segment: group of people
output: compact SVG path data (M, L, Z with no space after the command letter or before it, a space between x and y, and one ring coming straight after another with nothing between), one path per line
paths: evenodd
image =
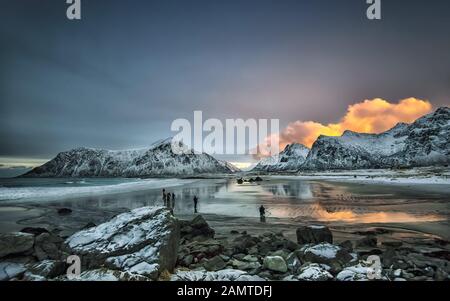
M170 209L173 215L173 211L175 207L175 194L173 193L167 192L167 194L165 189L163 189L162 192L163 196L163 200L164 206ZM195 195L193 199L194 205L194 213L198 213L198 208L197 210L198 202L198 197L196 196Z
M173 193L167 192L167 194L165 189L162 190L164 206L170 209L173 215L173 211L175 207L175 194ZM262 204L259 209L260 217L260 221L264 223L266 222L266 209ZM198 197L194 195L193 199L194 205L194 214L198 213Z
M171 209L172 213L175 206L175 194L170 192L166 193L166 191L164 188L162 192L163 194L163 198L164 206Z

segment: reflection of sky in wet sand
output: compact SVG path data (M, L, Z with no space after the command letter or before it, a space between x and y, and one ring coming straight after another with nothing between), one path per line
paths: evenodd
M268 183L252 184L248 183L241 185L233 184L221 188L211 199L201 203L201 212L215 214L220 214L233 216L258 217L258 208L261 204L267 207L268 217L287 218L303 218L321 221L338 221L356 223L406 223L436 221L446 220L446 217L422 212L406 212L408 206L402 198L393 193L376 193L350 194L341 187L334 185L323 185L316 183L310 183L302 181L287 181L283 183ZM394 210L381 206L383 202L387 202L388 197L389 203L394 204L398 203L405 208L405 212ZM365 199L369 202L371 206L364 206ZM380 206L375 205L380 201Z
M359 186L351 184L345 185L337 183L314 181L278 179L255 183L236 184L234 180L207 179L176 187L167 187L167 191L175 193L176 197L175 215L193 214L193 196L199 196L199 213L239 217L259 217L258 207L262 205L266 207L268 217L289 218L304 220L333 221L338 221L354 223L408 223L429 221L448 220L450 205L445 204L446 196L442 194L424 194L406 189L402 191L398 188L386 186L381 189L371 185ZM146 191L139 191L110 195L93 196L74 198L49 202L50 206L76 208L90 211L97 210L104 211L122 209L132 209L144 206L163 205L161 189L150 189ZM435 206L440 202L440 208Z

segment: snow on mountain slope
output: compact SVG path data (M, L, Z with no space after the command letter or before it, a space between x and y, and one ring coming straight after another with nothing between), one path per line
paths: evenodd
M435 164L448 164L450 160L450 111L449 107L443 107L434 112L419 119L410 125L400 123L389 131L379 134L363 134L347 131L340 137L334 137L320 136L313 146L307 157L302 169L322 170L327 169L351 169L425 166Z
M166 139L153 144L149 149L145 149L118 151L114 151L85 148L79 148L58 154L55 158L43 165L36 168L24 175L24 177L134 177L157 176L185 176L209 173L232 173L233 170L206 153L196 154L191 151L183 154L175 154L172 150L171 139Z
M276 172L291 171L297 171L301 167L305 160L308 154L309 150L307 147L301 144L293 143L295 144L288 145L280 154L270 157L262 159L255 167L252 171Z

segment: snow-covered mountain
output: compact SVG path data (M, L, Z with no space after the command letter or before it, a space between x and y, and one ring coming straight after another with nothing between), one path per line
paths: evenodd
M252 171L257 172L289 172L307 170L359 169L409 167L437 165L450 165L450 107L441 107L433 113L424 116L411 124L400 123L388 131L378 134L357 133L352 131L345 131L342 136L337 137L321 136L315 142L310 150L304 146L299 144L288 145L285 150L278 155L262 159Z
M443 107L419 119L410 125L401 123L390 130L380 134L363 134L347 131L339 137L320 136L314 144L306 159L302 169L309 170L348 169L375 168L408 167L450 163L450 108Z
M79 148L60 153L53 159L45 164L32 170L24 175L24 177L134 177L157 176L189 176L198 174L215 173L232 173L235 171L227 165L204 153L200 154L196 154L191 151L184 154L176 154L172 151L171 138L157 142L148 149L144 149L116 151L86 148ZM180 144L181 148L186 146Z
M296 143L288 145L286 147L280 154L270 157L262 159L254 168L252 171L257 172L283 172L296 171L300 169L304 162L309 152L309 148L301 144Z

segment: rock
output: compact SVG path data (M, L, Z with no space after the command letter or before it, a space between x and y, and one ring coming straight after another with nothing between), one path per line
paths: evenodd
M376 247L377 245L377 240L376 236L370 235L367 236L357 241L356 244L357 247Z
M320 265L318 264L308 264L300 269L299 274L295 276L289 276L286 278L292 277L291 280L308 281L327 281L333 279L333 276L325 269Z
M279 256L283 258L284 259L286 259L288 257L289 253L287 251L283 250L278 250L273 252L272 253L271 251L270 256Z
M49 233L42 233L35 238L34 254L38 259L40 261L48 259L57 260L61 259L61 253L60 249L63 242L63 239L53 234Z
M239 185L243 184L244 180L243 182L243 179L238 179L237 182L237 184L241 184Z
M239 232L235 230L231 230L230 233L230 234L234 235L238 235L239 233Z
M17 277L19 277L25 273L26 269L24 265L22 264L15 263L9 262L0 262L0 281L7 281Z
M265 268L269 270L282 273L286 273L288 269L285 260L280 256L266 256L263 263Z
M371 264L360 260L360 263L354 266L344 268L336 277L336 280L341 281L359 281L380 280L387 280L387 277L382 276L381 271L377 271L373 268Z
M294 272L292 273L297 273L298 270L301 266L302 265L300 260L295 252L293 252L289 254L286 259L286 263L288 267L289 271Z
M388 249L384 251L382 256L381 257L383 266L387 268L391 267L394 263L397 256L397 252L393 249L392 248L388 248Z
M241 259L247 262L257 262L259 261L258 257L251 255L247 255L245 256Z
M323 243L316 245L306 245L296 253L303 262L320 263L325 264L330 266L335 273L341 270L343 266L344 266L353 260L353 256L345 249L338 246L327 243Z
M102 269L91 270L82 272L79 277L72 280L81 281L149 281L149 278L139 275L114 270L110 270L102 268Z
M448 280L448 273L447 273L443 270L441 268L437 268L435 273L434 278L437 281L443 281Z
M209 239L214 238L215 232L212 228L210 228L208 224L204 218L200 215L198 215L188 224L182 226L181 231L181 237L190 240L194 240L201 241Z
M18 233L4 233L0 234L0 258L10 255L27 253L27 252L31 251L34 243L34 236L33 234L17 232Z
M45 277L37 275L34 274L28 271L26 271L23 275L22 279L20 280L25 281L35 281L33 282L40 281L48 281Z
M232 269L226 269L215 272L210 272L202 270L194 271L186 271L178 270L171 276L170 280L173 281L265 281L265 279L255 275L250 275L243 271Z
M302 226L296 229L297 240L298 244L302 245L307 244L317 244L323 242L333 243L333 239L332 234L328 227L322 226L317 226L311 225L313 226Z
M82 229L83 230L95 227L97 226L95 223L91 222L87 223Z
M219 256L216 256L212 258L206 261L207 262L203 265L206 270L209 271L216 271L224 269L226 265L225 261Z
M259 240L258 238L250 236L251 235L245 234L235 238L232 243L233 249L235 253L247 253L249 248L251 248L256 245L258 244Z
M258 177L255 178L255 181L257 182L261 182L264 180L262 178L258 176Z
M382 245L387 247L394 248L398 248L402 246L404 244L400 241L385 241L381 243L383 244Z
M49 260L45 260L38 263L32 265L28 267L28 271L35 275L43 277L47 279L50 278L54 278L61 275L65 273L66 269L66 265L64 262L58 261Z
M351 241L349 240L347 240L342 242L338 245L342 248L345 249L349 252L353 252L353 245Z
M193 256L189 254L190 255L185 256L181 261L181 265L185 266L186 267L190 266L192 263L194 259L194 257Z
M72 212L72 210L68 208L61 208L57 210L57 213L62 216L66 216L71 214Z
M143 207L118 215L109 221L92 228L77 232L66 240L70 254L80 255L83 261L83 267L90 269L100 267L104 265L110 268L147 277L155 280L160 273L166 270L173 271L178 257L178 247L180 234L177 220L173 217L168 209L161 207Z
M27 227L20 230L20 232L25 233L31 234L35 236L37 236L43 233L49 233L49 231L47 229L38 227Z

